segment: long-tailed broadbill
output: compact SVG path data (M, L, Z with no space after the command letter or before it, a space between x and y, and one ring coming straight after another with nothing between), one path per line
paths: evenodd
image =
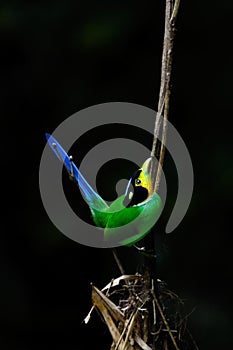
M131 246L143 238L149 232L156 222L161 212L161 199L159 195L153 191L153 186L149 170L151 158L147 159L143 164L141 168L137 170L129 180L125 193L120 196L109 205L104 201L101 197L88 183L70 157L52 135L46 134L48 143L58 158L64 165L70 176L78 184L82 194L90 209L95 225L104 230L104 241L109 240L120 245L124 245Z

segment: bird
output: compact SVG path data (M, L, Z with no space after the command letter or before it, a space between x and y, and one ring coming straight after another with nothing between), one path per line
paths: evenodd
M88 205L95 225L104 231L104 241L114 242L114 244L125 246L132 246L145 237L149 233L161 214L162 202L160 197L153 189L152 179L149 171L152 158L148 158L143 164L132 176L129 180L124 194L120 196L109 205L105 201L89 184L73 161L72 156L69 156L56 139L51 135L47 133L45 135L49 145L57 157L64 165L71 179L75 181L78 185L82 195Z

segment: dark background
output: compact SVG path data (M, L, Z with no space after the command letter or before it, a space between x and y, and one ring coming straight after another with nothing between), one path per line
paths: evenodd
M66 118L77 111L95 104L115 101L132 102L155 109L158 98L163 27L163 1L47 1L2 1L0 7L2 124L1 139L2 186L1 193L2 208L0 258L0 346L2 350L23 349L109 349L110 339L106 327L95 314L87 327L81 323L91 306L90 291L90 281L101 288L119 274L110 251L82 246L70 240L58 231L49 220L41 202L38 183L38 172L40 159L45 143L44 132L51 132ZM231 131L229 117L232 113L232 65L231 40L233 4L231 0L214 3L210 1L181 2L175 42L170 119L182 136L191 154L195 175L195 187L192 201L186 216L175 232L162 238L162 243L158 253L158 277L166 282L187 304L187 312L193 311L189 318L189 327L201 350L230 348L233 344L232 337L232 297L231 228L232 168L230 153ZM137 265L135 252L128 247L119 251L129 272L135 272ZM177 184L172 168L169 177L172 202ZM165 226L171 209L171 203L166 209L160 224L160 233ZM167 160L167 170L169 174L170 164Z

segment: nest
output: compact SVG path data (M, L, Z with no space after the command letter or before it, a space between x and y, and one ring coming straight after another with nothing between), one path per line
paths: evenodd
M98 310L107 326L112 337L112 341L111 350L192 350L199 350L187 327L187 316L184 311L184 303L175 293L168 289L167 285L160 280L152 281L151 288L148 288L147 281L142 275L137 274L135 275L123 275L113 280L101 290L92 284L92 300L93 306L84 321L88 323L92 312L95 307Z

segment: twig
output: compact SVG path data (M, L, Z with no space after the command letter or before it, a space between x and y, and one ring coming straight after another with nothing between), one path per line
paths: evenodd
M199 349L192 335L188 329L186 330L195 348L195 350L199 350Z
M169 112L170 94L170 84L172 65L172 58L175 28L174 27L178 13L180 2L180 0L176 0L174 4L172 0L166 0L165 19L165 24L164 37L162 59L161 72L160 93L159 91L158 111L156 117L154 131L154 136L151 153L151 156L154 158L161 125L163 120L162 140L161 144L161 148L159 158L159 162L156 175L154 191L157 192L159 189L159 185L161 180L161 176L164 157L166 143L167 125L168 116ZM153 180L155 171L152 166L151 173Z
M116 344L120 337L120 333L118 329L113 321L112 316L109 311L112 311L111 308L108 308L108 305L103 303L102 296L99 292L100 292L97 288L93 286L92 289L92 299L94 306L98 308L100 311L108 327L114 341Z
M158 165L156 170L155 168L155 162L152 161L150 172L154 185L154 192L158 192L161 179L166 144L167 128L167 124L169 112L170 94L170 85L172 66L172 57L174 40L175 24L179 8L180 0L166 0L165 14L164 33L162 58L161 71L161 76L159 96L156 118L155 120L154 133L151 156L154 161L155 157L156 149L160 132L161 126L163 123L161 144ZM155 303L166 327L176 350L178 350L177 344L168 324L155 294L154 290L153 290L154 300L152 303L153 311L152 319L153 316L155 322ZM145 271L146 285L153 289L153 282L154 278L156 281L155 268L148 259L145 265ZM152 235L148 235L145 239L145 247L149 250L154 249L154 238ZM148 327L152 321L148 320Z
M153 297L155 301L157 307L161 317L168 332L174 346L176 350L180 350L179 349L177 345L176 341L173 335L168 323L164 314L154 291L152 291Z
M140 337L136 334L134 338L137 343L140 347L141 349L146 350L152 350L152 348L147 345Z
M113 247L112 251L114 258L119 269L122 275L125 275L125 272L122 264L119 258L118 257L115 247L114 249Z
M174 39L174 34L175 30L174 26L177 18L180 0L176 0L173 6L173 0L166 0L165 17L165 24L163 46L162 60L161 69L161 76L159 97L158 106L158 111L156 115L154 131L154 135L152 147L151 154L152 159L155 159L155 155L158 138L160 131L161 125L163 121L162 138L158 167L156 171L154 162L152 161L150 172L153 180L154 186L154 192L158 192L161 179L166 143L167 127L168 116L169 112L170 94L170 84L172 65L172 58ZM149 235L145 238L145 246L147 250L151 250L154 246L154 238ZM148 260L147 265L147 269L146 280L148 278L147 285L151 285L151 280L153 277L153 271Z
M171 24L174 25L177 17L180 3L180 0L176 0L174 6L173 5L173 10L172 15L170 21Z
M111 315L116 321L119 321L123 323L125 322L124 315L109 298L104 295L97 287L93 286L92 287L92 301L94 305L98 307L98 308L102 313L102 308L105 308Z
M158 106L158 111L156 115L155 125L154 130L154 136L152 148L151 152L151 156L154 157L155 155L156 147L159 133L162 120L162 114L164 107L165 98L166 90L166 84L167 78L166 80L167 70L167 57L168 49L167 40L169 32L168 27L169 27L170 13L170 0L166 0L165 19L164 39L163 44L162 60L161 69L161 73L160 88Z
M132 328L134 324L134 322L138 312L139 311L135 309L135 310L131 315L129 320L126 320L125 325L124 323L124 328L116 345L114 349L114 350L118 350L120 344L126 332L126 338L125 336L124 344L127 344L130 333L131 331L132 333Z
M155 301L153 298L152 302L153 312L153 326L156 325L156 320L157 316L156 318L156 312ZM152 293L154 293L154 280L152 277Z

